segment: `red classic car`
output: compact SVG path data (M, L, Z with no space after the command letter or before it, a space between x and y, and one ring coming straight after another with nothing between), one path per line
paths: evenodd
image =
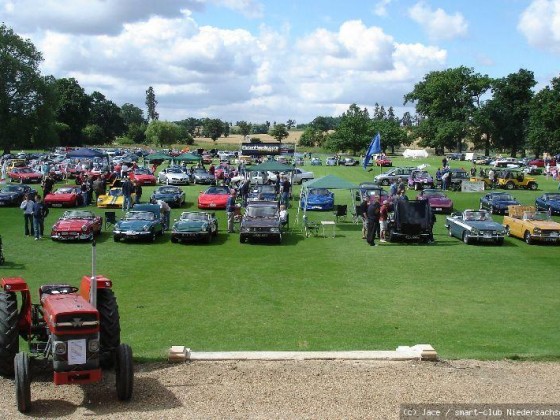
M142 185L156 185L156 178L151 171L147 168L137 168L129 172L129 177L133 183L139 182Z
M40 183L43 177L41 173L36 171L29 167L15 167L8 172L8 176L12 182L27 183Z
M51 240L92 240L95 236L101 232L102 224L102 217L95 215L92 211L86 210L69 210L64 213L52 227L51 236Z
M52 193L48 194L44 197L44 202L47 206L54 207L76 207L83 204L83 199L81 191L80 186L76 185L66 185L58 188Z
M544 159L535 159L528 162L528 166L545 167L546 165ZM551 159L550 161L549 159L549 165L552 166L556 166L556 161L555 159Z
M442 190L436 189L425 189L417 196L417 200L427 200L431 208L434 212L446 213L451 214L453 210L453 202Z
M381 157L376 158L375 163L376 166L385 167L392 167L392 161L388 158L384 156L379 156Z
M200 193L198 200L198 208L203 209L225 209L229 195L229 188L225 186L212 186L205 191Z

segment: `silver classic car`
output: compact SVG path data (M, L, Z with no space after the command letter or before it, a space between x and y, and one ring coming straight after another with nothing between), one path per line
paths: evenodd
M469 244L476 242L485 242L499 245L503 244L506 231L502 225L494 221L488 211L482 209L478 210L467 209L461 213L454 213L450 216L446 218L446 222L445 226L448 230L449 236L453 236L463 240L464 243Z

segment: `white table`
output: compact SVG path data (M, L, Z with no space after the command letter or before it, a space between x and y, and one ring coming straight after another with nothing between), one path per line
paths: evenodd
M333 221L321 221L320 223L322 228L323 236L324 237L326 237L326 227L331 226L332 228L332 236L334 239L336 232L336 223Z

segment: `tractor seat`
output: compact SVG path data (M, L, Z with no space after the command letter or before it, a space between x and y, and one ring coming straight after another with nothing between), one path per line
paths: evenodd
M39 292L40 298L44 294L50 294L54 295L74 293L78 291L78 288L67 284L52 284L48 285L43 285L39 287Z

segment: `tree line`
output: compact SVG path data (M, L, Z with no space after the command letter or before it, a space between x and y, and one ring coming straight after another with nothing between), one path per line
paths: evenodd
M87 94L76 79L40 75L39 65L44 58L30 41L22 38L4 24L0 24L0 146L5 151L16 148L46 148L56 146L76 146L109 144L117 140L122 144L144 144L165 145L181 143L191 144L195 137L203 136L215 140L235 133L248 137L268 133L280 142L287 138L292 127L303 130L300 142L303 146L320 147L333 151L349 151L357 155L364 151L375 134L380 132L385 153L414 143L421 147L434 148L436 152L461 151L470 146L477 150L506 152L512 156L523 155L530 151L535 155L560 152L560 77L553 78L550 85L535 93L536 82L532 71L524 69L502 78L490 78L464 66L428 73L403 99L403 104L415 105L415 114L406 112L399 119L392 109L376 103L371 117L369 109L353 104L340 117L318 116L309 123L297 125L292 118L285 123L270 122L256 123L238 120L235 124L215 118L189 118L172 122L159 120L155 90L150 86L146 91L146 112L129 102L119 106L97 91Z

